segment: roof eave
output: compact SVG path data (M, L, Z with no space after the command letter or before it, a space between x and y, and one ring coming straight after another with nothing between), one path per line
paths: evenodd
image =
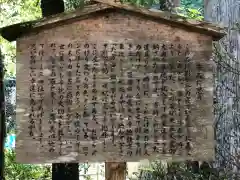
M105 4L97 3L95 4L86 6L86 7L82 9L78 9L73 12L66 12L54 15L54 16L49 17L34 21L23 22L0 28L0 35L5 39L11 42L16 40L21 37L29 33L31 30L36 29L50 25L56 24L57 23L61 23L71 19L75 19L89 14L107 9L110 9L114 7Z
M5 39L10 42L14 41L18 38L25 34L27 34L32 27L33 27L34 21L28 21L30 22L25 22L19 23L4 27L0 29L0 35Z
M207 35L212 36L215 41L219 40L224 37L226 33L224 28L207 22L190 19L168 12L159 11L155 12L144 8L140 8L126 4L112 2L112 0L94 0L98 3L96 4L86 6L82 9L76 10L73 12L67 12L55 15L51 17L41 19L41 20L26 22L16 24L1 28L0 33L6 40L10 41L14 41L18 38L29 33L33 29L37 29L41 27L54 24L63 22L71 19L75 19L85 15L107 9L115 8L122 9L143 14L144 15L159 19L176 25L188 28Z

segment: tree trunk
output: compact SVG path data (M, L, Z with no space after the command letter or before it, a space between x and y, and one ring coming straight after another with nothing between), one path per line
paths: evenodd
M6 133L5 122L5 105L4 88L4 70L3 57L1 53L1 48L0 51L0 179L2 180L6 179L4 177L4 164L5 166L4 159L4 145Z
M41 0L41 4L42 16L45 17L51 16L56 14L64 12L64 1L62 0Z
M239 101L240 94L239 73L240 68L239 64L240 58L240 30L230 30L235 27L237 21L239 21L240 8L240 4L239 0L205 0L204 6L205 4L204 12L205 20L218 24L221 24L228 28L227 32L227 36L222 39L217 45L221 45L223 48L218 48L216 53L214 59L217 63L215 92L216 94L215 103L218 103L217 107L225 107L221 108L215 109L215 118L216 124L215 131L217 144L216 145L216 165L219 167L228 168L231 170L238 170L235 168L240 166L239 162L236 162L237 150L239 153L240 145L239 141L240 131L239 120L238 120L240 110ZM227 54L223 52L226 51L228 55L222 59L221 59L219 54ZM229 58L230 55L233 58Z

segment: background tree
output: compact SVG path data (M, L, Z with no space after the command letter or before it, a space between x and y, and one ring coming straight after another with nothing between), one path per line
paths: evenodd
M217 142L216 149L216 161L215 165L220 168L223 168L229 170L240 171L240 165L239 159L240 155L240 120L239 116L240 110L239 102L240 94L239 71L240 67L239 63L240 59L240 30L239 23L240 5L240 1L236 0L205 0L205 13L204 11L205 20L215 23L221 24L227 27L227 35L222 40L215 44L215 55L214 59L217 64L217 67L215 83L216 95L215 102L216 138Z

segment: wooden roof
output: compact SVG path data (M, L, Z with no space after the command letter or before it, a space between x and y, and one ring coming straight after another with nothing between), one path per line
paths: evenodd
M82 9L77 9L72 12L66 12L55 15L47 18L43 18L39 20L20 23L1 28L0 33L6 40L10 41L14 41L18 38L31 32L37 29L41 29L41 28L66 22L67 21L75 19L87 18L87 15L109 9L122 9L127 11L131 11L137 13L139 13L145 16L151 17L160 21L167 23L171 25L177 26L180 28L187 28L188 31L194 31L211 36L216 40L220 39L226 34L223 27L218 26L207 22L190 19L168 12L161 11L155 12L145 8L136 7L128 4L123 4L119 2L115 2L112 0L95 0L96 4L86 6Z

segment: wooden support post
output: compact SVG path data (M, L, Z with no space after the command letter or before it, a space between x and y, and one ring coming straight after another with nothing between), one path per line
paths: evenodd
M125 162L106 162L105 165L105 180L126 180L127 168L127 163Z
M79 180L79 167L78 163L56 163L52 164L52 180Z
M4 164L5 166L4 160L5 162L4 156L4 148L6 132L5 123L5 104L4 87L4 68L3 57L1 53L1 48L0 51L0 180L4 180Z

